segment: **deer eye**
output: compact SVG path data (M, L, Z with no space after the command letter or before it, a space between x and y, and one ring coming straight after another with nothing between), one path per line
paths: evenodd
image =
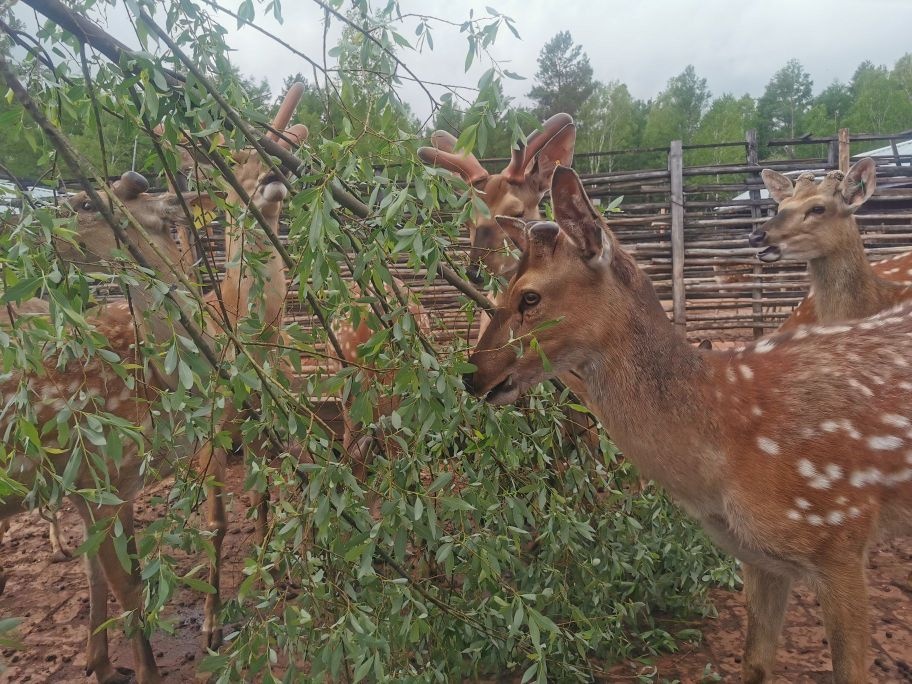
M525 309L533 307L537 305L540 301L540 295L535 292L528 291L530 292L525 292L522 296L522 308Z
M88 201L87 201L83 203L82 208L85 210L93 210L93 206L92 202Z
M817 215L821 215L825 213L826 209L823 205L815 205L810 209L810 213Z

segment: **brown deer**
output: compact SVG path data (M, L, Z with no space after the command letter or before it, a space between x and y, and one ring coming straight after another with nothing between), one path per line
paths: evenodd
M222 305L227 313L227 327L236 330L240 319L253 316L260 327L257 337L261 350L284 343L282 329L287 293L287 271L280 254L261 230L248 230L244 225L251 220L245 214L245 205L234 187L228 189L226 204L230 209L225 233L226 273L218 288L205 296L212 318L223 321ZM210 565L209 582L217 591L205 595L203 634L207 647L217 648L222 642L222 630L219 624L221 548L228 528L223 491L227 470L227 453L207 442L197 455L197 461L212 481L207 494L207 524L213 533L214 561ZM288 191L282 176L269 168L254 149L244 149L234 155L233 173L274 234L278 234L280 214ZM303 92L303 84L295 83L289 90L273 123L273 129L284 132L281 138L273 133L267 135L289 149L304 142L309 134L306 126L298 123L286 129ZM254 491L251 496L257 511L255 540L260 545L266 538L268 501L265 494ZM240 425L246 416L244 411L230 413L225 424L235 444L248 449L240 433ZM293 369L280 358L279 365L288 378L294 375ZM259 353L253 349L252 356L261 363L269 351ZM257 255L255 263L249 255Z
M446 131L437 131L431 136L432 147L423 147L418 150L418 157L426 164L443 168L460 176L487 206L487 216L475 210L469 225L470 245L468 275L477 284L482 282L482 267L497 277L509 278L517 263L507 236L496 220L497 216L527 220L534 220L541 217L539 205L549 188L551 174L557 165L568 166L572 164L577 129L571 116L560 112L543 123L541 129L530 136L525 144L519 142L513 150L509 164L499 174L489 174L472 153L454 151L457 139Z
M864 563L868 546L878 537L906 533L912 528L912 412L907 402L912 383L912 309L898 307L871 318L840 325L805 327L763 338L739 351L700 351L677 334L664 312L649 279L604 224L573 171L559 167L552 178L552 195L557 223L537 222L510 234L524 252L501 305L470 359L478 370L464 379L468 390L498 405L514 402L527 388L554 374L576 371L584 383L593 409L626 456L660 484L726 550L742 560L748 613L748 632L742 674L747 683L772 680L776 645L792 580L803 579L816 589L822 607L837 683L867 681L868 618ZM532 337L550 363L546 371L539 352L528 349Z
M144 430L151 427L151 405L159 394L175 387L178 379L153 366L145 375L139 349L144 340L169 338L183 327L170 321L147 288L130 288L130 300L103 304L86 318L124 364L136 364L127 379L120 378L99 355L62 362L53 354L45 360L43 371L26 374L18 370L0 381L0 402L7 410L0 417L0 432L6 432L21 415L38 427L57 421L57 415L66 408L76 414L102 410ZM160 682L151 646L142 629L142 585L138 567L134 562L128 571L120 564L110 532L104 537L96 553L86 554L90 607L86 670L104 684L131 681L129 672L114 668L109 659L106 632L99 629L106 620L107 591L109 586L126 614L137 678L141 682ZM148 182L136 172L126 172L111 191L147 233L152 246L146 246L133 234L137 248L166 283L179 284L167 261L179 264L180 256L170 229L183 218L175 195L158 195L147 195ZM109 464L105 475L122 504L93 504L75 494L70 497L87 530L97 521L109 520L109 532L117 519L128 541L128 552L136 554L133 524L133 501L142 487L144 455L134 442L125 439L122 456L116 466ZM103 271L120 245L86 193L79 193L71 199L81 251L66 242L57 248L62 259L81 262L94 271ZM35 480L37 462L32 455L15 453L8 472L28 488ZM90 458L82 458L73 488L94 488L97 475ZM5 518L23 511L23 501L12 496L0 504L0 517ZM191 456L196 447L176 433L172 447L174 454ZM63 473L70 456L67 451L46 455L58 472ZM47 436L44 446L53 446L53 430ZM164 468L170 461L159 458L154 462Z
M812 172L801 174L794 185L788 177L766 168L761 175L770 195L779 205L778 214L752 232L749 241L752 246L764 248L757 253L760 260L769 264L781 259L807 261L811 292L799 305L780 329L789 330L801 325L818 322L829 323L869 316L912 298L911 282L912 252L872 265L868 262L854 214L872 195L876 186L876 166L870 157L855 163L846 175L832 170L818 184Z

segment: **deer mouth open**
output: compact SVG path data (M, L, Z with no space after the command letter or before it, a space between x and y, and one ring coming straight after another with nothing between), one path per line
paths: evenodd
M505 405L514 403L519 398L520 389L514 382L512 374L491 389L485 396L485 400L495 405Z
M769 246L757 252L757 258L764 263L770 263L778 261L782 256L780 248L777 246Z

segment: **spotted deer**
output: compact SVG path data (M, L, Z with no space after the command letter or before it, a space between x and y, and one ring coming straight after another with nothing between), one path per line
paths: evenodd
M130 299L102 304L86 317L93 330L107 338L107 348L132 370L122 379L100 355L63 359L53 353L45 358L42 370L29 372L17 370L0 377L0 433L7 434L17 420L25 418L40 429L46 425L54 425L62 411L75 415L104 411L146 432L152 425L151 403L177 386L178 378L151 364L145 373L139 349L146 341L170 339L176 329L184 335L184 328L166 316L148 288L130 287ZM107 593L109 586L127 616L126 620L138 682L160 682L160 678L149 641L142 631L143 603L140 570L135 562L126 570L118 558L111 533L116 519L128 541L128 552L135 556L133 501L140 491L146 466L144 450L131 440L124 440L123 453L114 465L102 448L96 451L106 469L104 473L121 504L94 504L76 494L69 496L87 531L97 521L111 521L96 553L85 554L89 591L89 631L85 669L103 684L131 682L131 672L113 666L109 658L106 633L101 627L107 620ZM148 234L148 245L132 231L127 234L164 282L179 288L178 278L167 262L180 263L180 254L171 235L172 228L183 219L176 195L148 195L148 182L139 174L127 171L110 190ZM81 262L88 271L106 271L122 247L86 193L79 193L68 201L75 214L76 234L80 248L62 241L57 250L63 260ZM8 469L11 476L29 488L37 476L35 455L16 452ZM84 457L77 467L73 490L95 488L97 460ZM62 451L45 455L59 474L64 472L70 456L65 444L56 445L53 428L44 439L43 447L59 447ZM168 455L190 457L198 446L176 431ZM0 519L23 511L24 500L11 496L0 504ZM160 453L152 463L164 469L172 462Z
M802 327L760 339L741 350L703 351L690 346L672 327L648 277L622 247L590 203L575 172L559 166L552 179L555 223L541 221L508 230L523 254L499 308L470 358L477 370L464 378L468 391L495 404L510 404L531 386L558 373L576 372L585 384L591 407L628 458L665 488L720 546L742 561L747 604L748 632L742 669L745 682L772 681L777 641L792 581L802 579L815 588L823 610L836 683L866 682L869 632L864 563L869 544L880 537L906 533L912 528L912 411L908 399L912 384L912 308L896 307L871 318L837 325ZM530 347L534 337L542 354Z
M225 202L229 209L225 235L226 270L219 287L205 295L212 319L223 321L230 328L237 331L239 320L255 321L259 346L248 351L261 365L270 347L284 344L282 327L288 290L286 266L277 249L261 230L245 227L251 221L242 198L233 187L229 187ZM203 635L208 648L217 648L222 642L222 629L219 623L221 549L228 528L223 488L227 472L227 453L207 442L195 458L210 480L207 497L207 524L213 534L214 558L210 564L209 583L217 590L206 595L204 612ZM259 210L273 234L278 235L279 219L288 191L282 175L270 169L255 150L248 148L235 153L233 173L250 199L250 204ZM284 132L281 138L272 132L267 135L287 149L303 143L308 135L307 127L299 123L286 128L303 92L303 84L295 83L288 91L272 125L273 130ZM250 496L256 509L255 540L261 545L266 538L268 502L265 492L252 491ZM240 425L247 416L245 411L231 411L225 424L234 444L247 451L250 447L241 436ZM294 371L284 358L272 360L288 378L294 377Z
M847 174L832 170L819 183L812 172L801 174L794 185L788 177L766 168L761 175L770 195L779 205L778 213L751 233L749 240L752 246L762 247L757 256L762 262L771 263L781 259L807 261L811 292L799 305L780 329L785 330L816 322L829 323L869 316L912 298L912 253L903 254L872 265L868 262L854 214L872 195L876 186L876 167L872 158L864 158L853 165Z

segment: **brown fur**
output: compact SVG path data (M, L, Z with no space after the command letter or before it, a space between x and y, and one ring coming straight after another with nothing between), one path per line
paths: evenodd
M584 191L573 171L557 169L551 189L560 231L531 226L528 235L553 236L546 249L530 250L525 270L512 280L503 304L470 359L478 371L465 382L475 393L497 403L510 403L530 386L555 373L575 370L585 381L593 409L627 457L662 486L697 520L718 544L744 562L749 624L743 670L745 682L771 681L777 640L791 581L802 578L818 591L833 656L834 680L842 683L866 681L868 629L864 579L864 553L875 538L912 531L912 411L907 402L912 383L912 308L898 309L848 325L800 329L759 340L742 351L698 351L677 335L664 313L648 277L641 271L627 272L632 258L621 249L602 222L579 209ZM534 335L553 368L545 373L538 353L515 354L516 342ZM560 324L535 332L538 323L558 318ZM528 305L530 293L539 296L537 304Z

